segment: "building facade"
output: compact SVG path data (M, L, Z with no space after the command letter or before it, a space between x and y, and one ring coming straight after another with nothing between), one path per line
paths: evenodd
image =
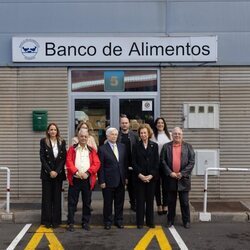
M47 111L48 122L56 122L69 147L76 126L80 120L89 120L100 143L104 140L105 127L109 125L118 127L120 113L127 113L135 130L140 122L151 122L158 116L164 116L170 130L177 125L184 128L185 140L191 143L196 151L196 165L193 172L192 199L199 199L203 197L204 171L207 167L224 167L249 168L250 156L250 50L249 46L250 36L249 22L250 1L211 1L205 0L187 1L171 0L153 1L141 0L91 1L51 0L0 1L0 166L8 166L11 171L11 196L16 198L29 197L39 197L41 192L39 149L39 139L45 135L45 131L33 131L33 111ZM213 172L209 178L208 197L219 199L225 198L236 199L249 198L250 190L249 172ZM0 178L0 198L5 196L6 174L1 171Z

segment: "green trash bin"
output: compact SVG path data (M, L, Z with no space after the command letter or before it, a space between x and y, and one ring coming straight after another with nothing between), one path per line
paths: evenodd
M46 131L47 127L48 115L48 111L40 110L38 111L34 111L32 112L33 122L33 131Z

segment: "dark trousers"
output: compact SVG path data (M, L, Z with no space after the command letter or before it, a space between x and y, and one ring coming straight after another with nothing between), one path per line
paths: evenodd
M103 217L104 225L111 225L112 223L112 214L113 200L114 202L114 223L122 224L123 222L123 210L125 194L125 188L121 181L119 185L119 186L114 188L108 187L102 189L103 199L104 203L103 208Z
M143 181L137 181L136 186L136 219L137 225L143 225L144 223L144 217L146 213L146 225L150 225L154 224L154 200L155 188L156 182L154 181L147 183L141 182Z
M128 181L127 188L129 196L129 201L131 206L134 207L135 207L136 203L135 185L135 181L136 181L135 175L133 170L128 170Z
M62 184L62 180L52 179L48 180L42 180L42 203L41 220L41 224L48 225L57 225L61 224L61 196Z
M185 224L188 222L190 222L190 217L189 198L189 192L187 191L168 191L168 221L174 223L174 221L176 213L176 209L177 193L179 194L179 198L181 211L183 224Z
M167 193L166 186L164 180L164 178L158 178L157 182L156 183L155 195L156 201L157 206L165 206L169 205L167 203Z
M91 193L89 179L85 180L80 179L76 178L73 178L73 186L69 186L68 193L68 224L74 224L74 216L77 206L80 192L81 192L82 200L82 224L88 224L90 219L91 213L90 207L91 199Z

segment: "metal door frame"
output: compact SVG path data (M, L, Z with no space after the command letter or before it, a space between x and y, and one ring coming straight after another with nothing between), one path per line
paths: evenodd
M109 100L110 102L110 125L113 127L119 128L120 105L120 99L132 99L136 100L141 99L141 100L146 99L153 99L154 101L154 118L158 117L160 112L160 108L159 99L157 95L157 93L136 92L136 96L130 93L118 93L114 94L110 93L108 94L106 93L101 95L96 93L79 93L72 95L71 100L71 109L70 107L71 112L69 114L70 125L69 130L69 138L73 137L75 132L74 129L75 126L74 121L75 101L76 99L91 100L91 99L96 100Z
M69 86L68 90L69 102L69 111L68 122L69 126L68 130L69 140L70 142L75 133L74 128L75 127L74 123L75 99L106 99L110 100L110 125L119 128L119 117L120 113L119 106L119 100L122 99L154 99L154 119L160 115L160 69L152 67L149 68L135 67L133 68L126 68L126 70L134 70L132 69L141 70L157 70L157 91L153 92L154 91L136 92L71 92L71 70L76 70L80 68L73 68L69 69L68 74L68 82ZM94 70L98 69L103 70L110 70L115 69L111 67L109 68L91 68ZM85 68L81 68L81 70L92 70L86 67ZM119 69L124 70L124 67Z

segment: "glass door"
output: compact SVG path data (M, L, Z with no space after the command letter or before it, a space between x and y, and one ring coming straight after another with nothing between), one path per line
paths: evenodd
M139 124L144 123L148 123L151 125L155 117L159 116L160 109L159 76L159 70L154 68L134 68L88 68L70 69L70 76L71 100L71 109L73 112L69 114L70 126L70 136L74 136L74 129L81 120L89 120L100 145L105 141L105 130L107 126L112 126L119 129L119 118L121 114L126 114L130 120L132 129L137 130Z
M106 138L105 134L105 130L107 126L110 126L110 99L86 99L78 98L80 99L75 99L74 106L75 104L74 123L75 124L74 129L76 129L77 125L82 121L88 121L92 133L96 139L97 143L97 144L102 145L104 142Z
M120 114L126 114L130 121L131 129L135 131L138 129L139 125L143 123L147 123L151 126L153 125L155 117L155 105L154 98L147 98L139 99L129 98L123 99L123 98L119 100L119 104Z

